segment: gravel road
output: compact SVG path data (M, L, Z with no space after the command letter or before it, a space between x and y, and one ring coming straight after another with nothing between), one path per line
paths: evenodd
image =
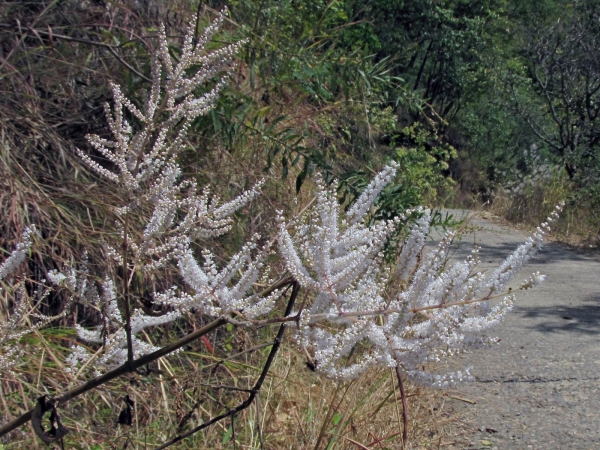
M477 351L464 356L464 364L472 367L475 382L458 386L451 394L476 403L450 399L450 407L464 415L463 434L454 448L473 449L600 449L600 258L597 253L587 253L556 243L546 243L542 251L526 267L515 286L525 277L538 270L547 276L546 282L530 291L518 292L516 306L501 325L491 332L502 340L494 347ZM458 246L456 257L466 257L475 242L482 247L480 254L484 266L493 267L524 241L528 234L476 217L472 222L476 231L466 235Z

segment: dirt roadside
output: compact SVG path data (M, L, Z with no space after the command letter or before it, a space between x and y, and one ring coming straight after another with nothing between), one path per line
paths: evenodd
M451 448L472 449L600 449L600 256L572 249L562 244L550 242L525 268L515 285L532 273L538 270L547 276L545 283L530 291L518 292L516 306L501 325L491 332L502 340L498 345L464 355L462 363L471 367L475 382L458 386L452 393L475 404L450 398L448 407L463 414L462 435ZM454 257L464 259L475 244L482 246L480 255L484 267L492 268L527 238L527 233L475 217L472 221L474 232L465 235L458 245ZM454 210L455 215L465 214Z

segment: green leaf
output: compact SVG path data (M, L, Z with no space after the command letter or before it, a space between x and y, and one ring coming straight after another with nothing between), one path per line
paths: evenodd
M305 160L304 168L303 169L297 177L296 182L296 194L298 194L299 193L303 183L308 173L309 161Z
M219 132L221 130L222 126L221 122L215 110L214 109L210 111L210 112L215 132Z
M288 161L286 156L283 156L282 159L282 178L284 179L287 177L288 173Z
M311 423L313 420L315 415L315 411L309 405L307 409L306 416L306 423Z
M340 412L334 414L333 419L333 424L336 425L339 423L342 418L343 418L344 414Z
M272 106L268 106L266 107L260 108L257 112L257 116L260 117L265 117L272 111L273 107Z
M233 427L230 426L226 431L224 435L223 436L222 443L223 445L227 443L228 443L231 438L233 431Z

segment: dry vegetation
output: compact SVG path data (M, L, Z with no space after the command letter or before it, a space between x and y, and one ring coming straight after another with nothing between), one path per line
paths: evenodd
M553 232L555 239L585 249L596 249L600 244L600 219L597 206L598 199L594 193L577 192L572 183L563 176L555 176L549 179L524 184L522 188L516 191L499 188L495 194L489 208L491 213L512 223L530 228L537 226L558 203L565 202L566 206L554 227Z
M186 2L149 2L143 13L128 2L105 3L68 1L57 6L40 3L6 3L0 6L0 43L2 47L0 95L0 206L4 214L0 237L0 246L10 252L27 224L36 224L41 233L33 245L28 266L14 276L27 287L27 300L45 314L68 309L68 314L57 322L22 339L25 352L13 372L0 376L1 420L5 423L33 406L37 397L61 392L83 380L81 374L65 372L64 360L76 337L70 326L76 321L93 324L97 317L67 303L67 297L58 292L42 299L33 295L48 271L86 256L92 270L103 268L102 241L114 239L113 191L80 164L74 148L87 149L86 133L106 133L102 104L108 99L107 80L112 79L134 92L145 82L135 73L144 73L152 26L164 20L176 36L182 26ZM64 448L150 448L242 401L255 380L268 347L258 344L270 341L274 329L220 331L146 370L117 380L71 401L63 413L63 422L71 431L64 440ZM305 357L298 354L286 340L256 403L232 421L223 421L188 439L179 448L401 448L400 401L391 372L375 371L360 379L349 383L334 383L308 370ZM259 133L247 133L226 150L220 141L198 131L188 144L202 152L186 155L186 170L203 183L218 187L223 198L239 192L260 177L265 177L267 195L244 211L230 239L219 241L225 254L250 233L271 228L275 209L299 210L308 202L308 188L296 196L294 180L301 167L289 167L290 174L283 182L280 165L264 172L264 141ZM409 448L442 448L455 441L447 434L455 418L445 410L443 392L408 385L411 424ZM280 128L310 126L313 135L320 135L319 111L292 90L281 90L287 94L273 99L272 115L289 114ZM0 445L2 449L44 448L29 426L11 434ZM260 105L263 93L250 87L248 69L240 63L236 88ZM0 302L2 318L9 318L17 294L5 283ZM126 395L135 403L132 427L117 424L120 414L127 414ZM165 342L180 331L173 326L147 337L155 343ZM192 317L178 325L183 331L203 326L203 317ZM173 274L167 273L146 282L168 285ZM210 8L198 9L199 19L212 16ZM145 286L137 285L142 295Z
M352 382L335 383L309 370L306 366L306 358L287 345L281 349L258 399L252 406L236 417L234 422L222 421L184 441L176 448L255 448L308 449L401 448L401 402L393 372L385 370L375 370ZM244 394L231 388L243 389L251 386L259 371L264 348L253 347L251 337L247 333L231 332L226 337L210 336L209 340L215 343L222 339L235 345L230 352L215 349L214 355L201 346L160 362L148 371L124 377L70 402L63 414L63 422L71 431L64 440L65 448L97 449L110 448L153 448L179 432L219 413L225 405L233 405L243 400ZM23 404L31 404L31 399L55 390L61 390L73 382L73 377L64 373L62 363L70 337L57 329L47 329L27 338L27 356L12 376L4 376L2 382L2 400L6 418L21 412ZM446 392L407 384L410 414L409 448L454 448L460 445L456 423L461 418L445 405ZM33 431L25 429L13 433L10 440L4 443L5 449L38 448ZM118 415L126 408L125 395L135 402L132 427L117 424Z

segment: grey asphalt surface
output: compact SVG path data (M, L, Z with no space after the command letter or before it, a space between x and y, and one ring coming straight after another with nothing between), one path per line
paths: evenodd
M500 338L501 342L493 347L472 352L462 357L463 364L471 367L476 382L463 384L452 391L455 396L477 402L473 404L451 398L449 407L463 414L463 434L451 448L480 449L600 449L600 257L595 253L573 249L561 244L550 242L526 267L514 285L518 287L521 280L538 270L547 276L545 283L532 290L518 292L516 305L505 321L489 334ZM481 246L480 256L484 267L493 268L530 235L481 218L475 218L472 222L476 231L466 235L458 245L455 257L464 258L476 243Z

